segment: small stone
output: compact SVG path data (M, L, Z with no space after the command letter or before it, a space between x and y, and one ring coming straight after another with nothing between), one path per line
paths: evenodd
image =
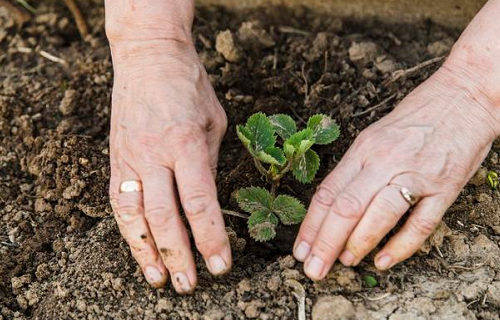
M88 309L87 308L86 304L84 300L78 300L76 304L76 307L79 311L84 312Z
M294 257L292 255L288 255L279 260L279 265L281 270L283 270L287 268L292 268L296 265L296 261Z
M471 179L470 178L469 184L471 184L475 186L480 186L486 183L487 179L488 171L486 168L481 166Z
M227 61L232 62L238 62L241 57L241 52L236 46L233 35L230 30L226 30L219 33L216 38L216 49Z
M489 160L491 164L495 165L499 163L499 156L497 152L492 152L491 155L490 160Z
M377 50L377 45L373 42L367 41L369 42L363 42L359 43L353 42L349 49L348 48L349 57L351 61L357 63L365 64L374 60L377 54L378 48Z
M30 283L31 283L32 279L30 274L26 274L19 277L15 277L11 278L11 282L13 290L14 289L18 289Z
M292 269L286 269L282 272L282 276L286 279L290 279L299 280L301 277L300 273L298 270Z
M312 320L325 320L340 319L345 320L354 319L355 315L355 310L353 304L348 300L342 296L324 296L320 297L313 307L312 312Z
M169 312L173 310L174 308L173 302L165 298L162 298L158 300L156 307L156 311L159 312L165 312L163 311Z
M80 159L79 157L79 164L83 166L87 166L89 163L89 159L81 157Z
M453 45L453 39L449 38L446 39L437 41L431 43L427 46L427 50L432 56L436 57L440 56L447 55Z
M396 66L395 62L392 60L384 57L379 63L378 59L379 61L378 57L377 60L374 65L376 69L382 73L386 74L387 73L391 73L395 71L397 67Z
M476 196L475 200L478 202L483 203L489 203L493 201L493 199L489 194L485 193L480 193L480 194Z
M245 314L247 318L255 318L259 317L260 313L260 309L266 305L261 301L259 300L254 300L249 303L248 304L245 309Z
M241 295L244 293L249 292L251 291L251 287L250 282L248 279L244 279L240 281L238 285L237 292L240 296Z
M238 31L238 35L241 42L251 45L267 48L273 47L276 43L270 34L264 29L262 27L258 21L248 21L242 23Z
M280 287L282 284L281 278L279 276L275 275L276 276L272 276L267 282L267 288L271 291L277 291Z
M202 320L220 320L224 319L225 314L222 310L218 309L212 309L208 311L203 315Z
M490 302L496 306L496 307L500 307L500 281L494 281L488 286L487 297L488 302Z

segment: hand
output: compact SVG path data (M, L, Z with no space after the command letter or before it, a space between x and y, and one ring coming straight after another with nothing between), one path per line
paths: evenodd
M403 100L394 111L362 132L332 173L330 173L319 187L312 201L294 246L294 256L304 262L305 273L312 279L323 279L337 258L346 266L356 266L385 236L411 206L400 193L401 187L407 188L419 201L402 227L375 257L375 267L385 270L406 259L419 249L438 224L446 210L456 199L460 191L477 169L488 153L492 142L498 134L498 114L490 111L497 108L476 82L459 72L445 66Z
M231 265L231 252L219 204L214 180L219 147L227 125L226 116L208 80L207 75L190 41L151 39L153 40L123 41L111 46L113 55L115 74L112 102L111 132L110 137L111 175L110 194L115 216L122 234L130 246L132 254L139 264L148 282L156 288L165 285L169 273L176 291L180 293L191 293L197 284L196 270L188 234L181 218L178 198L192 230L197 248L203 256L211 273L217 275L227 272ZM130 180L142 181L143 192L119 193L121 183Z

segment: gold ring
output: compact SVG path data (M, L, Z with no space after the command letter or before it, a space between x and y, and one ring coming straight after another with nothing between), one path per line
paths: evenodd
M410 190L404 187L400 187L400 193L405 200L410 206L414 206L418 201L416 197L414 196Z
M144 189L142 187L142 182L137 180L126 180L128 181L124 181L120 184L119 191L121 193L140 192Z

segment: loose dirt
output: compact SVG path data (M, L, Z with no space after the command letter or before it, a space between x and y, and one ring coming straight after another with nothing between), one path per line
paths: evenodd
M94 1L84 8L92 34L85 42L81 40L68 10L60 2L40 1L36 16L22 28L17 28L12 18L0 7L0 286L0 319L263 319L297 319L297 302L284 281L297 279L306 290L306 311L308 319L500 319L500 193L489 188L484 177L489 170L500 171L498 156L500 146L497 142L480 170L447 213L444 224L420 253L388 272L376 271L369 256L356 268L346 268L337 263L324 281L314 282L305 278L301 266L289 254L295 229L285 229L277 240L267 244L254 244L245 231L245 222L236 217L225 217L234 251L234 268L230 274L221 278L211 277L198 255L199 285L193 296L177 296L169 286L160 290L151 289L143 278L113 220L107 196L109 174L108 135L112 81L112 65L103 29L104 24L102 2ZM437 69L440 59L393 81L392 73L447 54L459 32L428 23L413 25L388 25L378 21L344 21L300 10L273 7L234 13L217 7L198 8L193 35L197 49L229 119L229 128L222 146L217 181L221 205L226 209L239 210L230 194L239 187L265 185L235 134L235 125L243 122L253 112L287 113L300 122L317 112L331 114L342 127L342 138L332 146L316 148L323 164L316 180L310 185L301 185L290 179L283 182L282 189L308 203L318 183L331 171L360 131L392 110L402 98ZM376 278L379 286L369 289L361 278L367 274ZM62 59L54 62L41 55L42 51Z

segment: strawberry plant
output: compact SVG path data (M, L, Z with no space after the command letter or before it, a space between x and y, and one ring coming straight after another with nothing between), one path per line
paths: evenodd
M241 209L249 213L248 226L250 235L257 241L268 241L276 236L276 228L280 222L285 225L299 224L307 213L304 205L297 199L288 195L276 195L276 191L282 178L290 171L300 183L310 183L314 178L320 166L320 160L318 154L310 148L315 144L323 145L330 144L340 136L339 126L328 116L321 114L314 115L308 119L306 128L298 130L295 122L290 116L283 114L274 115L269 117L262 113L256 113L249 118L246 125L237 125L237 135L251 155L257 169L271 186L270 191L257 187L242 188L235 193L236 200Z

